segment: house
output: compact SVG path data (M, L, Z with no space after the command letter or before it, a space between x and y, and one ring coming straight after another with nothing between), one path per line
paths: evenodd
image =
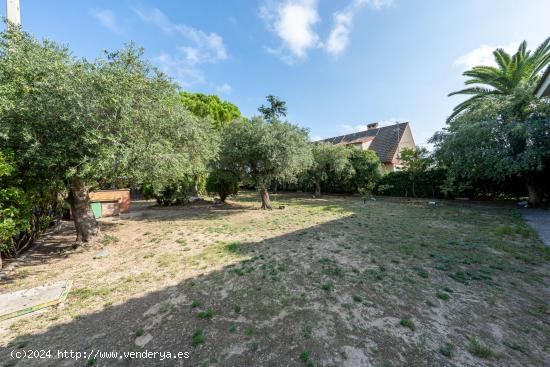
M380 127L378 123L372 123L367 126L367 130L322 140L322 141L334 144L352 145L364 150L369 149L374 151L379 158L385 171L392 171L399 170L402 166L399 156L399 152L405 148L416 148L409 122L403 122L388 126Z
M539 98L546 97L550 97L550 67L548 67L542 77L537 86L535 90L535 95Z

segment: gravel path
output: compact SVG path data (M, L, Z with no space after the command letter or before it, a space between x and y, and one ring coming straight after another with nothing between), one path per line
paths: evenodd
M538 233L540 238L545 245L550 246L550 210L536 209L523 209L522 212L524 218L530 226L534 228Z

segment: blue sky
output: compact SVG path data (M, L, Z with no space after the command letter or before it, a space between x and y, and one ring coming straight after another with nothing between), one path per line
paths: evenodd
M368 123L378 121L385 125L397 120L411 122L416 142L422 146L436 130L441 129L453 106L461 101L459 97L447 97L448 93L463 87L462 70L477 64L491 62L490 53L496 46L512 50L525 38L533 48L550 34L550 1L546 0L316 0L130 1L20 0L22 27L41 38L48 38L69 46L76 56L95 58L103 50L120 48L125 42L134 41L145 48L147 58L173 77L185 90L216 94L236 104L246 116L252 116L267 94L277 95L287 102L290 121L308 128L313 139L343 134L362 129ZM1 13L5 15L5 4L2 0Z

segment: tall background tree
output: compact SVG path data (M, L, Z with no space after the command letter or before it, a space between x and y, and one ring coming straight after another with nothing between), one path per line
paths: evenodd
M321 195L321 183L328 179L331 175L339 177L346 171L352 169L349 159L351 151L343 145L336 145L324 142L313 143L312 151L313 155L313 163L309 171L309 174L313 179L315 187L315 196L318 197Z
M180 93L180 101L191 113L200 118L208 118L212 119L215 129L219 130L231 123L233 121L241 116L241 112L237 106L227 101L222 101L217 95L208 95L200 93L193 93L184 91Z
M357 149L353 147L349 147L351 151L350 156L350 161L352 168L352 175L347 180L353 189L355 191L359 191L367 195L374 189L381 176L381 164L379 159L375 152L371 150L367 150Z
M458 95L468 95L472 96L455 107L448 121L451 121L461 114L470 110L477 104L495 96L513 95L518 89L526 89L530 92L531 98L521 100L515 111L517 117L521 117L522 111L533 97L533 92L541 73L550 63L550 38L548 38L534 51L527 50L527 43L523 40L514 56L501 49L496 49L493 54L497 66L477 66L463 73L468 79L464 84L474 86L450 93L449 96ZM523 96L529 96L529 92Z
M269 104L267 105L262 105L257 109L261 114L265 120L271 123L276 120L280 120L282 117L286 117L287 111L286 102L273 95L268 95L266 98Z
M271 183L275 180L287 182L293 182L299 174L308 169L312 162L311 148L308 138L308 132L304 129L286 122L275 120L270 123L259 117L255 117L250 120L243 119L235 122L223 133L219 162L222 168L248 180L260 192L262 203L262 209L272 209L268 189Z
M142 59L143 51L131 45L120 51L106 54L93 63L74 59L68 50L49 41L38 41L29 34L12 29L0 34L0 97L3 103L0 112L1 127L0 142L2 148L13 152L14 163L24 175L22 185L32 182L56 182L67 192L79 241L89 241L97 232L98 228L89 205L89 191L100 180L108 181L123 178L127 182L139 185L147 183L155 190L159 190L184 175L193 175L198 170L202 170L217 153L217 135L212 129L187 111L179 100L177 88L169 79Z
M418 180L421 177L425 174L430 166L431 162L429 155L429 153L426 148L404 148L400 153L400 158L403 163L403 167L405 171L408 175L411 183L412 193L413 197L417 197L415 187Z

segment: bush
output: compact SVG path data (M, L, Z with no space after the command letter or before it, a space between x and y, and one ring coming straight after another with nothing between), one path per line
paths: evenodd
M349 156L349 160L351 168L347 170L340 175L329 174L322 185L323 192L344 193L351 193L360 192L368 195L376 186L376 184L380 178L380 162L375 152L370 150L361 150L354 147L348 147L350 152Z
M21 232L29 229L32 210L32 204L25 194L24 190L14 185L13 178L15 167L8 160L5 154L0 153L0 253L7 254L13 252L13 238Z
M166 187L161 191L157 193L153 192L152 195L160 206L182 205L187 203L195 186L194 180L190 177L186 177L181 179L176 183L170 185Z
M207 192L212 193L217 193L219 196L221 201L224 202L228 196L237 194L239 189L239 180L237 176L233 173L229 171L216 169L210 173L206 181L206 188Z
M412 181L408 172L404 171L396 171L385 174L379 181L375 191L379 195L395 196L408 197L412 196ZM415 185L415 192L418 197L430 197L432 198L444 196L441 190L441 186L444 184L445 178L445 171L441 169L431 169L429 170L417 175Z
M51 225L53 221L60 218L61 210L60 201L57 195L57 191L54 186L50 187L42 182L43 187L38 191L34 188L24 187L21 179L23 175L12 162L12 155L5 152L0 152L0 257L15 256L30 246L37 235Z

